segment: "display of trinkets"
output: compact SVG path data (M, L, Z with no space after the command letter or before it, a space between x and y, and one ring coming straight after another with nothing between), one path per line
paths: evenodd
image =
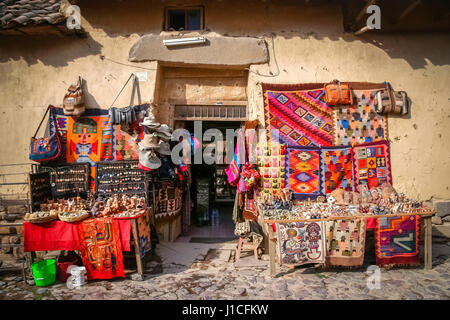
M74 197L67 199L57 199L56 201L52 200L48 200L46 203L40 204L40 210L43 211L49 211L54 210L57 212L72 212L85 210L87 207L87 201L78 196L79 197Z
M24 216L24 220L33 223L42 223L58 219L58 213L55 209L50 211L37 211L32 213L28 213Z
M99 195L126 194L145 194L147 191L147 185L145 172L138 168L138 161L131 160L127 161L114 162L116 161L98 162L96 165L96 193Z
M92 215L96 217L103 217L107 216L120 217L120 218L125 217L131 218L143 214L147 209L146 201L145 197L140 197L135 195L131 197L125 194L120 196L116 194L111 197L107 198L106 201L100 198L94 205L91 211Z
M90 164L86 163L78 164L69 164L62 166L39 166L39 172L48 172L50 176L50 185L52 194L54 199L71 197L76 196L80 196L86 199L90 188Z
M58 217L59 217L60 220L67 222L75 222L83 220L89 217L90 216L90 212L86 210L78 210L80 211L65 212L59 213Z
M28 176L28 180L30 196L31 204L31 210L34 211L40 210L40 204L44 203L48 200L53 198L52 197L50 186L50 177L48 172L41 172L39 173L30 173Z

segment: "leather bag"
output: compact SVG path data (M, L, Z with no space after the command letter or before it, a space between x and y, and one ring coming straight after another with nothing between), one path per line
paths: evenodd
M325 102L329 105L353 105L353 99L351 91L349 84L341 83L337 80L336 80L324 86L325 96Z

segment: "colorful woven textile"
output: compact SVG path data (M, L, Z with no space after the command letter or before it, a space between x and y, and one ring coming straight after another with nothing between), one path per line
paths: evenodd
M338 188L348 191L354 191L353 180L353 175L352 152L351 147L323 147L320 152L321 160L322 193L327 194Z
M295 147L314 146L329 146L333 145L333 109L324 102L324 92L321 85L317 84L313 90L300 90L304 87L303 85L295 86L279 86L263 85L264 95L266 129L268 130L268 136L272 139L276 138L278 133L280 143L285 143L289 146Z
M147 211L145 214L137 219L138 231L139 239L139 243L141 255L142 259L143 258L147 252L151 250L150 223L150 219Z
M329 221L325 222L326 228L326 239L327 248L326 264L332 266L359 266L363 265L365 248L366 227L366 223L364 219L356 219L354 220L345 220Z
M88 280L97 279L108 279L118 277L125 277L122 256L122 248L120 238L119 223L111 218L98 218L85 220L78 225L78 231L81 243L80 251L85 268Z
M132 126L137 138L136 140L129 132L121 130L121 124L115 126L115 136L116 140L115 151L115 160L139 160L138 149L138 142L142 140L144 136L144 131L143 127L136 124Z
M256 150L257 156L258 168L263 188L263 192L267 194L285 188L286 164L286 146L282 144L273 143L269 146L257 146Z
M279 249L280 264L285 264L300 265L308 263L325 263L325 231L323 222L298 222L296 223L277 223L276 226L278 249Z
M421 216L403 216L401 217L388 217L376 219L375 238L376 260L377 265L414 265L420 263L419 259L420 247L419 243L421 223Z
M295 200L315 199L318 196L322 195L321 176L320 167L321 169L320 154L320 148L288 148L286 157L287 159L287 183L289 188L292 192Z
M371 142L388 139L387 121L387 117L376 113L374 105L374 98L377 90L353 90L355 104L353 106L347 105L342 105L334 107L334 145L352 145Z
M387 182L392 185L392 180L390 158L389 142L383 140L381 141L353 146L353 161L355 185L355 190L359 192L360 191L359 186L363 184L367 184L369 189L377 187L383 183Z

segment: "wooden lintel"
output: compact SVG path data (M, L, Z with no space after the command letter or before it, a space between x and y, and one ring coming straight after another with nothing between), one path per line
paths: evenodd
M402 19L412 12L420 3L421 5L421 0L416 0L407 7L402 13L396 21L397 23Z

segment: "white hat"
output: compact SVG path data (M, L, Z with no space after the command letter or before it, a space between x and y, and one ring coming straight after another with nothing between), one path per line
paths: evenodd
M171 153L170 146L167 142L161 141L160 141L159 145L159 149L157 149L158 152L163 155L170 155Z
M158 169L161 165L161 161L156 155L153 151L149 150L148 151L144 150L139 150L139 164L140 164L145 167L151 169Z

